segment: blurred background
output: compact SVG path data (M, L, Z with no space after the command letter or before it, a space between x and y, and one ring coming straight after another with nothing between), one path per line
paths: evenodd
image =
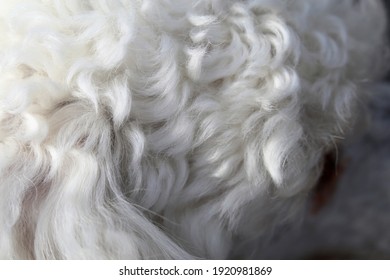
M370 100L365 105L368 119L362 122L359 128L359 132L347 141L339 150L338 167L333 166L328 167L332 178L327 181L328 186L316 190L309 201L302 221L296 225L289 225L277 228L272 235L257 240L247 241L237 251L232 254L232 258L239 259L390 259L390 74L382 82L369 87ZM385 0L386 9L390 12L390 0Z

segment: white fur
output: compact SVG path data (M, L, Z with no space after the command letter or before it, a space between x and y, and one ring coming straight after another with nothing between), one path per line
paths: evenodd
M193 1L171 0L2 0L0 7L0 258L116 259L121 258L226 258L234 237L257 235L288 219L301 208L308 192L320 175L323 156L343 134L353 117L355 97L359 84L380 75L383 37L386 24L381 4L375 0L354 1L350 0L205 0Z

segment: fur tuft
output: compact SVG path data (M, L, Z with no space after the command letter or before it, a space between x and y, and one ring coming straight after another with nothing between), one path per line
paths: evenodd
M361 84L376 78L384 71L381 62L386 24L383 8L379 1L327 0L320 1L288 0L212 0L190 1L168 0L86 0L41 0L15 1L5 0L0 3L0 258L30 259L207 258L227 258L233 237L257 235L290 218L300 209L310 188L315 184L321 171L323 156L348 129L354 117L354 108Z

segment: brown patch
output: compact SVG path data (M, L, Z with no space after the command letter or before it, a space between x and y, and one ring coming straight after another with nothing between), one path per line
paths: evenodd
M19 258L24 259L35 259L34 248L34 244L36 224L37 217L39 209L41 203L46 197L49 191L49 183L42 180L37 184L33 184L26 189L22 203L20 216L14 227L14 234L17 240L18 240L18 244L15 244L18 249L20 253Z
M330 152L325 155L324 164L321 176L314 190L312 198L312 203L310 211L313 214L317 214L321 209L325 207L333 196L336 190L337 182L340 176L343 172L345 168L345 163L337 163L335 152Z

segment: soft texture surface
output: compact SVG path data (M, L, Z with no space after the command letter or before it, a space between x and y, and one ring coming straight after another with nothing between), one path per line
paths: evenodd
M245 242L240 246L236 246L233 257L264 259L306 259L310 258L329 259L390 259L390 225L389 221L390 203L390 84L387 82L370 88L370 99L366 104L368 108L368 117L365 125L360 122L361 131L353 137L344 142L340 149L339 162L344 170L338 173L339 177L333 192L322 208L317 211L312 211L313 202L310 198L303 222L297 225L288 224L279 228L273 236L269 235L250 242Z
M381 74L382 46L386 23L382 7L378 1L328 0L244 0L240 1L220 0L183 1L177 0L89 0L40 0L17 1L5 0L0 3L0 258L193 258L226 258L234 237L258 235L287 220L301 209L308 192L320 175L323 155L332 148L350 126L359 85Z

